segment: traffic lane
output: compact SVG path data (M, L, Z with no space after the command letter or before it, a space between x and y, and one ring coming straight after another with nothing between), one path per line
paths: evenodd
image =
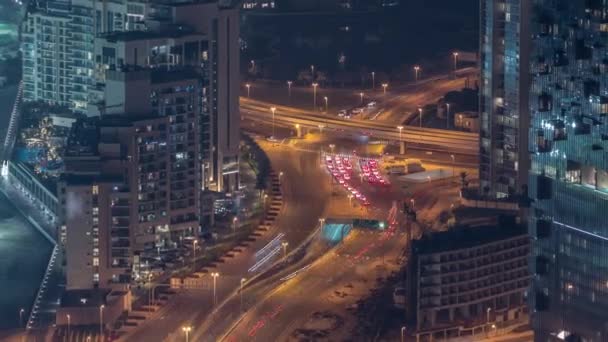
M289 280L256 307L240 322L229 336L227 341L283 341L297 328L308 319L310 313L335 306L327 300L327 296L332 294L336 286L360 281L366 283L371 284L369 277L378 262L379 257L386 255L387 259L400 254L405 244L405 234L398 234L396 238L379 241L383 233L368 234L355 232L336 253L329 253L324 256L310 269L296 278ZM351 255L344 258L340 255Z

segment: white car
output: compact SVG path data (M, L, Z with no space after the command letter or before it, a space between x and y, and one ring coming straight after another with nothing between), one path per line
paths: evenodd
M368 103L367 106L368 108L372 108L376 107L377 103L376 101L372 101Z
M343 110L345 109L338 111L338 116L341 117L345 117L347 114L347 110Z

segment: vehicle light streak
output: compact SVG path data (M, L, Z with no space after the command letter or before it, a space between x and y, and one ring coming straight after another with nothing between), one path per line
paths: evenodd
M249 331L248 334L249 337L254 337L260 329L262 329L268 322L276 317L283 309L283 305L282 304L275 306L274 310L268 312L263 315L261 319L256 322Z
M280 279L282 281L291 279L298 275L300 273L308 269L312 266L312 264L308 264L310 265L307 265L298 270L297 270L290 274Z
M271 252L263 258L254 264L248 271L250 272L254 272L258 270L260 268L273 257L278 254L281 250L281 246L280 245L275 248L276 249L271 250Z
M255 253L255 256L256 258L263 254L268 250L270 250L272 246L280 241L285 235L284 233L279 233L278 235L269 242L263 247Z

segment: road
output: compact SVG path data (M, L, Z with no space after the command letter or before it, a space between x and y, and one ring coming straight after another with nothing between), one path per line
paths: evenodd
M319 167L317 153L304 153L264 142L260 143L267 152L274 170L278 172L283 172L282 187L284 206L276 222L276 231L285 233L290 246L296 246L310 234L316 227L319 219L322 215L329 195L329 185L323 186L323 182L318 182L325 176ZM130 341L163 341L166 337L169 341L182 336L181 327L187 325L194 326L193 336L200 334L197 330L203 323L213 308L213 297L211 287L207 290L185 291L174 296L168 305L164 307L143 323L134 333L124 336L121 340ZM231 261L218 266L218 271L220 275L217 280L217 303L220 303L239 287L241 278L248 278L252 276L247 270L251 265L252 254L257 250L255 247Z

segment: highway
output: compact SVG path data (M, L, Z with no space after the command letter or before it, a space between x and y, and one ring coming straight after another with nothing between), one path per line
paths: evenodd
M266 150L276 173L283 171L282 184L284 206L276 222L276 229L264 237L270 238L280 232L284 233L289 246L295 247L309 235L318 225L318 220L324 212L330 191L328 182L318 182L325 177L318 165L318 153L304 153L261 141L261 147ZM192 336L202 336L201 328L213 309L213 297L211 287L206 290L191 290L181 291L174 295L168 304L142 323L134 332L121 337L121 341L182 341L184 336L181 327L188 325L193 327ZM248 278L252 276L248 271L252 261L252 255L262 242L237 257L218 266L216 271L221 275L217 278L217 304L221 303L239 287L241 278ZM236 318L238 312L234 312L232 319ZM223 319L229 321L230 317L223 317Z
M297 123L300 127L328 132L339 135L352 134L360 136L367 136L374 139L390 141L402 141L420 146L438 147L447 150L472 155L478 155L478 135L473 133L451 131L436 129L405 126L401 132L395 127L382 122L352 119L348 120L332 116L281 106L274 106L276 109L274 117L275 125L287 126L295 128ZM241 115L245 118L256 121L273 122L273 116L269 108L274 105L250 99L241 99Z

